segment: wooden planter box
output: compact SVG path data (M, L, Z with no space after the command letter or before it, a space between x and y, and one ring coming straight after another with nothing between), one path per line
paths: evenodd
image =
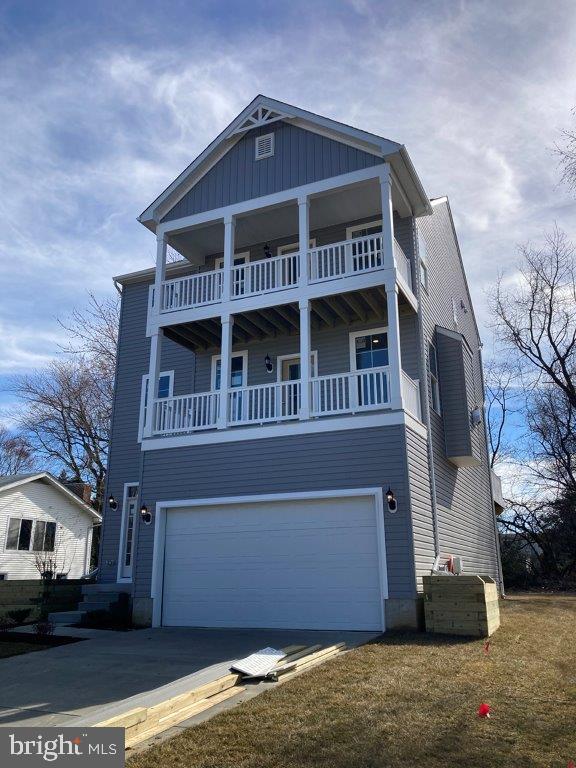
M426 631L444 634L483 637L490 636L500 626L499 599L497 584L492 578L484 576L462 575L458 576L423 576Z

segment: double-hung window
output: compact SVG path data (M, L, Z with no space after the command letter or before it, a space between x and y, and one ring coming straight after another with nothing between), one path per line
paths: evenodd
M56 523L26 518L15 518L13 517L9 519L8 530L5 549L11 551L21 551L50 552L54 551L56 534Z
M146 421L149 397L149 375L144 375L142 379L141 402L139 426L139 440L142 440L144 426ZM173 396L174 370L160 373L158 384L157 395L157 399L165 399Z

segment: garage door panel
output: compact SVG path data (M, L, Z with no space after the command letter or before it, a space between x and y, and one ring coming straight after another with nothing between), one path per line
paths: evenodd
M190 626L381 629L381 598L375 510L373 498L359 497L333 499L181 508L167 512L165 542L163 621L165 625Z

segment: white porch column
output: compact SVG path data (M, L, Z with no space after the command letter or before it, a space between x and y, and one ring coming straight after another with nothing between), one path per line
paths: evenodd
M235 217L229 216L224 219L224 243L223 266L222 301L227 303L231 298L231 291L232 271L234 258L235 243Z
M231 368L233 316L230 315L221 317L221 346L220 391L220 401L218 422L217 426L219 430L227 428L228 420L228 393L230 388Z
M310 302L308 299L299 301L300 319L300 377L301 383L300 406L299 419L306 420L310 418L310 398L311 358Z
M162 344L164 331L160 328L155 330L151 337L147 393L146 408L146 416L143 433L145 437L152 437L154 414L154 401L157 395L158 385L161 369L161 362Z
M383 265L385 269L395 269L394 240L393 207L392 201L390 168L387 163L380 178L382 211Z
M298 198L299 221L299 285L304 286L308 284L308 253L310 237L309 234L309 200L307 196Z
M398 298L398 286L395 284L386 286L387 302L388 332L388 345L389 367L390 372L389 379L390 402L392 409L402 409L401 369L401 354L399 321Z
M158 316L160 315L162 306L162 285L165 280L166 270L166 264L167 242L165 235L161 234L157 236L157 250L156 261L154 301L154 313Z

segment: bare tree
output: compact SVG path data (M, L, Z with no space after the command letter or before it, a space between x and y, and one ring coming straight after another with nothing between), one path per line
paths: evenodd
M67 548L63 546L61 538L56 532L54 547L53 551L40 551L34 552L34 565L41 578L49 580L54 579L59 573L68 574L73 564L74 556L69 556Z
M511 457L513 450L512 442L507 435L506 427L509 426L510 417L519 412L518 372L515 366L506 361L492 358L485 364L485 382L487 406L486 413L490 454L490 467L494 467L501 461Z
M560 159L560 163L562 170L562 180L568 187L571 191L576 192L576 130L570 129L562 132L563 142L561 145L557 144L555 149ZM576 109L574 109L571 114L576 117Z
M63 468L72 482L88 481L95 492L96 506L100 509L102 500L112 404L109 381L97 374L91 360L79 354L76 358L63 361L54 361L45 369L36 373L19 377L16 382L16 388L24 407L21 424L34 448L36 455L57 475Z
M496 333L502 343L517 359L523 370L525 385L553 385L563 392L572 407L576 409L576 314L574 310L576 298L575 252L574 247L563 232L556 228L547 236L543 249L535 249L527 245L520 250L523 258L519 271L519 284L514 287L507 287L503 279L499 280L492 304L496 318Z
M17 432L12 432L5 427L0 426L0 475L10 475L27 472L31 471L34 467L33 448L25 436Z

